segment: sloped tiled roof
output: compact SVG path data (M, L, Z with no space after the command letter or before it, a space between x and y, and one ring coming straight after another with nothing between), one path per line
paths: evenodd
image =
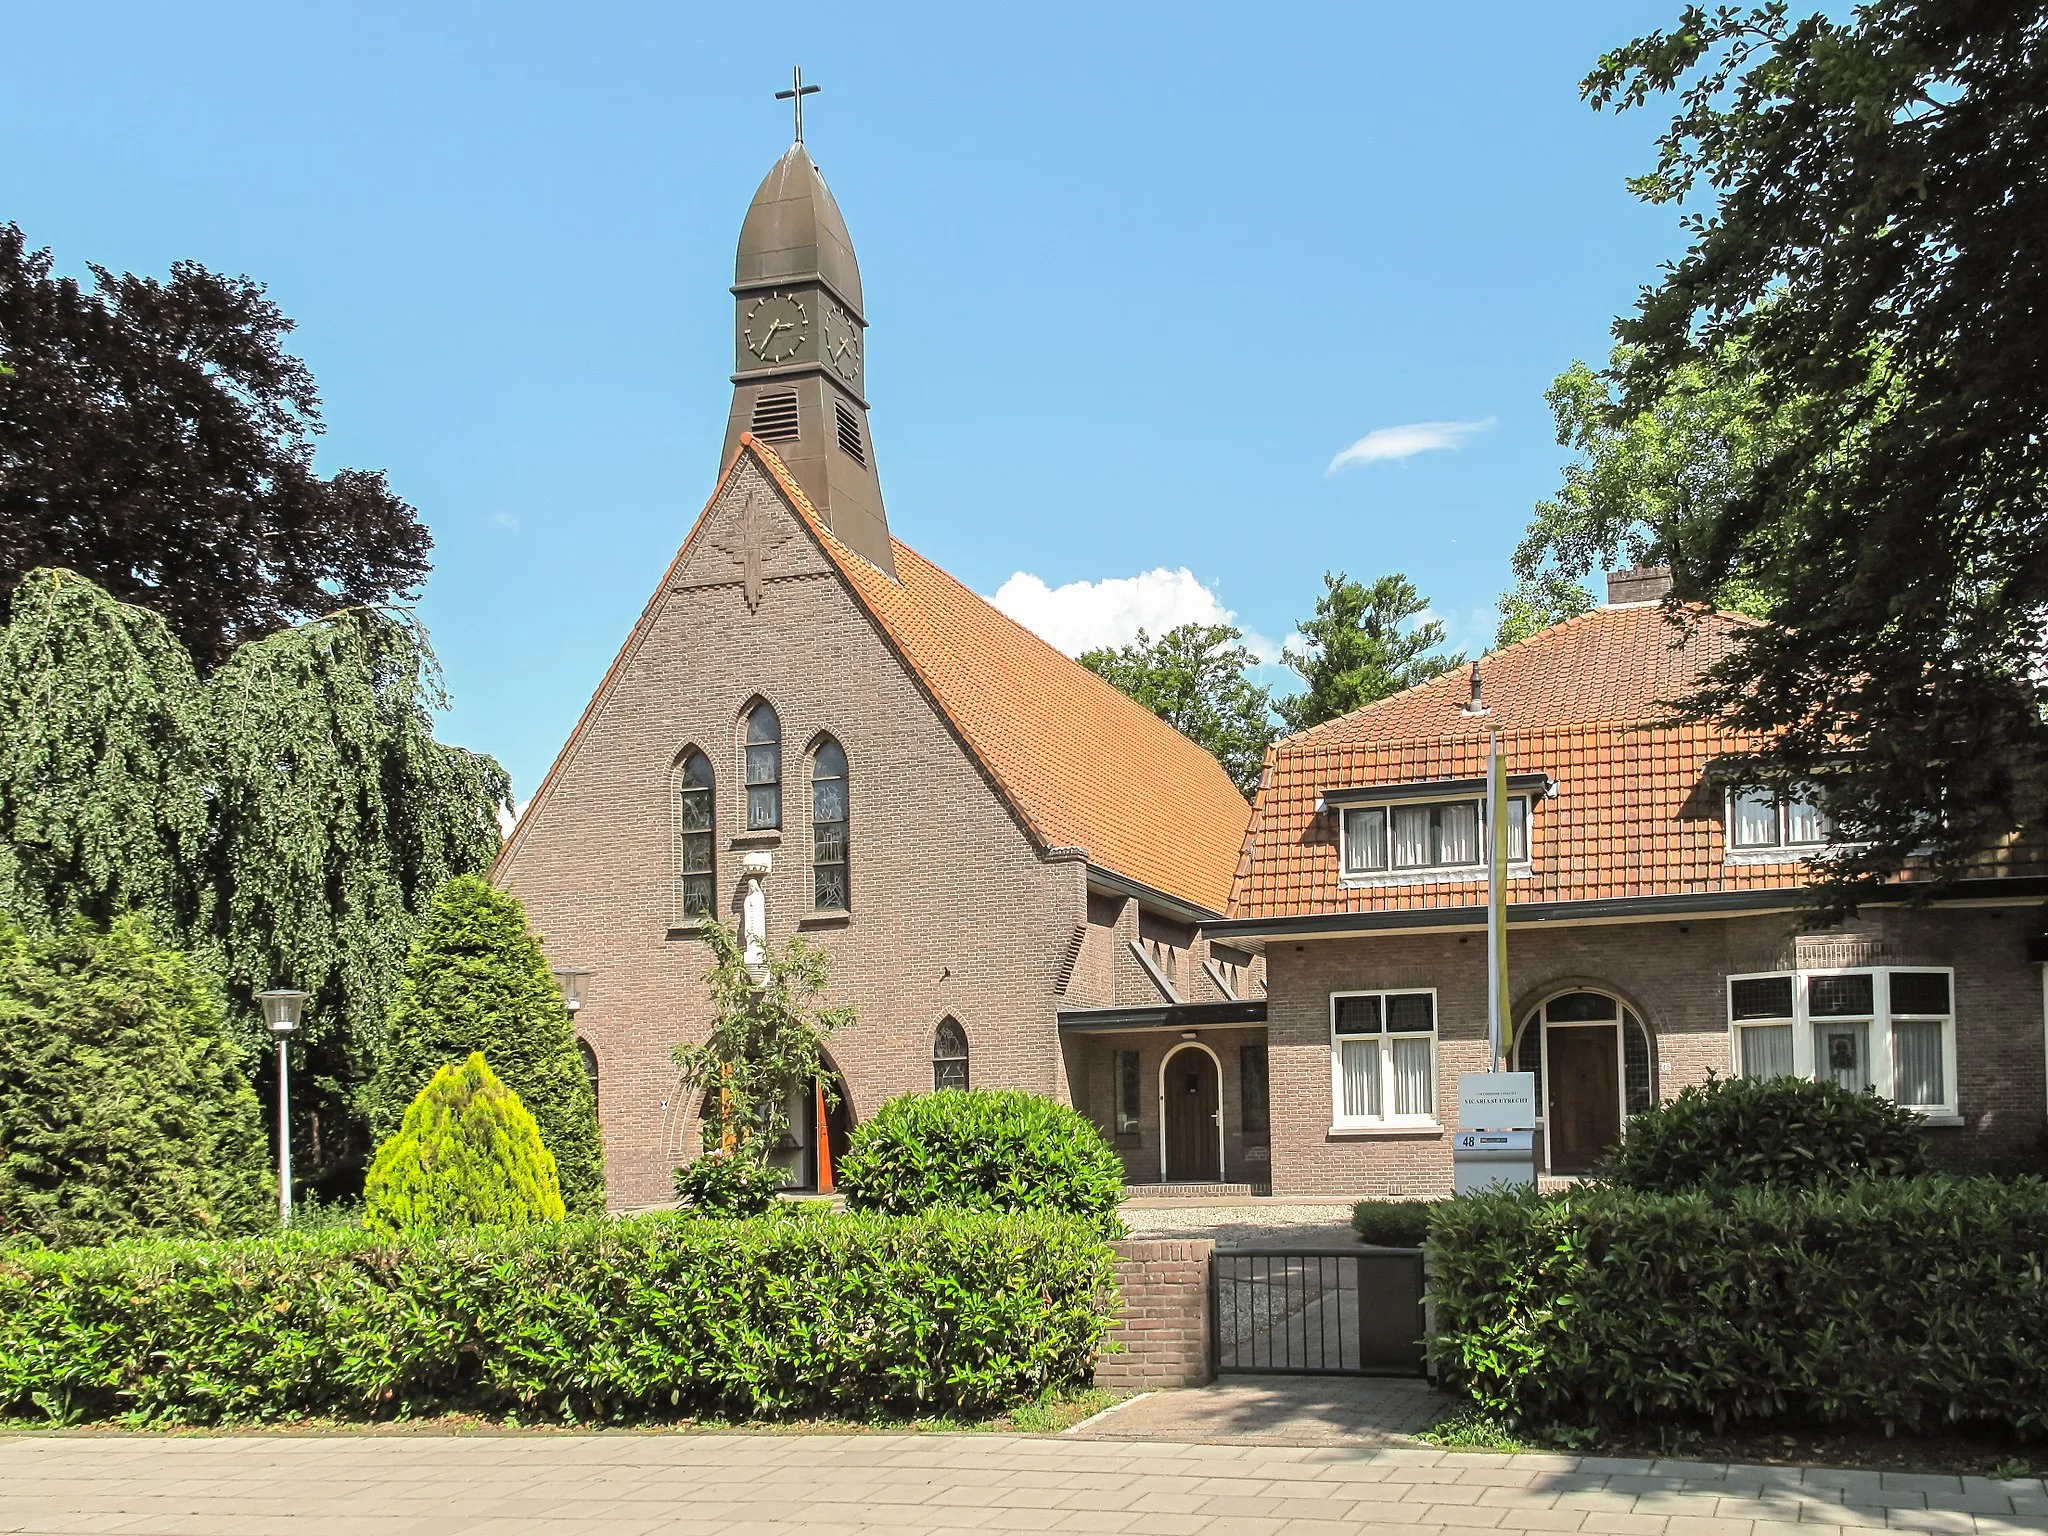
M1510 774L1548 774L1557 784L1556 798L1535 804L1530 876L1510 882L1510 904L1796 888L1805 882L1803 863L1728 861L1724 856L1721 791L1707 773L1714 759L1752 749L1756 742L1704 724L1667 724L1662 702L1687 692L1703 667L1726 654L1743 619L1704 613L1689 636L1654 606L1595 609L1482 659L1486 717L1471 721L1459 713L1470 693L1463 668L1276 744L1240 859L1229 915L1238 919L1484 906L1486 880L1479 878L1345 885L1339 878L1336 815L1315 815L1317 798L1337 790L1483 777L1489 733L1499 731Z
M1488 725L1504 730L1612 720L1649 721L1665 713L1659 706L1690 691L1702 671L1729 653L1741 628L1753 621L1735 615L1696 611L1697 627L1690 630L1672 622L1656 604L1592 609L1480 659ZM1287 746L1435 738L1459 719L1459 710L1469 697L1469 674L1463 667L1290 738Z
M835 538L772 450L746 435L741 441L774 477L856 595L1017 812L1046 847L1079 847L1091 863L1210 912L1223 911L1251 809L1216 759L1107 682L1061 653L914 551L892 539L896 576L893 580Z

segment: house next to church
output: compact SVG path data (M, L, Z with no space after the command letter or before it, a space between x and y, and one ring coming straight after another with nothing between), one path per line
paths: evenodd
M1086 1107L1122 1149L1132 1182L1266 1179L1262 964L1253 949L1205 940L1200 925L1223 914L1251 810L1211 756L890 536L865 395L868 324L854 251L835 201L801 141L767 174L743 220L735 269L733 406L716 487L502 853L494 877L522 899L555 967L585 972L577 1026L597 1090L611 1203L621 1208L671 1199L673 1170L700 1150L699 1106L682 1095L671 1051L710 1027L703 925L758 910L770 942L801 933L829 954L832 1002L854 1005L859 1020L830 1044L839 1104L806 1094L779 1157L801 1186L829 1182L832 1151L883 1098L950 1085L1020 1088Z
M1539 1174L1581 1174L1622 1134L1625 1118L1715 1074L1815 1076L1887 1096L1920 1112L1940 1158L1960 1163L2032 1155L2048 1114L2048 978L2040 912L2048 886L2038 860L2012 851L1920 906L1903 886L1841 927L1805 933L1798 917L1810 858L1830 845L1830 828L1813 804L1736 790L1726 770L1758 742L1699 723L1673 724L1661 702L1685 695L1748 620L1702 612L1685 628L1663 612L1668 572L1610 576L1610 603L1485 657L1478 691L1457 671L1280 742L1269 756L1225 920L1204 926L1209 942L1264 947L1269 989L1267 1025L1273 1192L1421 1196L1450 1192L1458 1074L1491 1069L1487 1026L1485 757L1495 732L1506 755L1510 851L1507 960L1514 1026L1510 1066L1537 1075Z

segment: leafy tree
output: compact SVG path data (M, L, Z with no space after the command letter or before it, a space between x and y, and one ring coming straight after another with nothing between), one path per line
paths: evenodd
M1755 766L1759 783L1813 782L1850 847L1827 861L1826 905L1842 906L1925 848L1929 872L1952 877L2017 827L2039 826L2048 798L2048 549L2042 529L2048 490L2048 376L2027 344L2048 308L2048 180L2040 175L2040 128L2048 102L2048 5L2038 0L1868 0L1844 19L1792 17L1787 4L1685 8L1674 30L1649 34L1604 57L1581 87L1596 107L1638 108L1664 92L1680 93L1656 168L1633 183L1644 200L1670 204L1704 189L1717 201L1684 222L1692 244L1616 330L1628 350L1614 379L1625 412L1646 411L1689 366L1722 376L1732 355L1753 369L1757 395L1741 412L1754 431L1783 416L1785 429L1723 507L1708 510L1676 565L1679 595L1706 600L1733 580L1754 583L1779 621L1750 629L1688 709L1770 738Z
M68 566L122 599L161 613L204 672L225 661L238 643L338 607L382 603L410 594L426 573L431 540L412 508L390 491L381 472L345 470L325 479L313 472L314 440L323 429L312 375L282 347L293 326L257 283L179 261L166 282L92 267L93 289L52 274L49 251L29 251L21 229L0 224L0 352L9 368L0 385L0 601L36 567Z
M1446 632L1441 620L1414 621L1429 610L1427 601L1403 574L1384 576L1367 586L1341 573L1325 574L1326 591L1318 599L1314 616L1297 624L1305 648L1284 650L1283 660L1306 680L1305 690L1274 701L1288 731L1297 732L1351 712L1464 664L1463 654L1441 654Z
M600 1214L604 1208L602 1153L594 1098L561 993L517 898L475 875L460 875L441 885L412 942L391 1016L383 1068L368 1094L373 1135L390 1134L422 1088L442 1070L481 1051L530 1114L552 1158L564 1204L574 1214Z
M519 1096L493 1073L481 1052L472 1052L462 1064L444 1063L406 1109L395 1133L379 1148L365 1183L365 1226L390 1236L415 1228L460 1228L481 1225L522 1226L563 1219L566 1213L555 1160Z
M1231 626L1189 623L1173 627L1153 642L1142 628L1131 645L1086 651L1077 659L1216 757L1247 797L1257 788L1266 749L1276 737L1269 689L1253 684L1245 673L1257 660L1241 643L1242 633Z
M104 931L76 918L54 935L36 936L0 917L0 1242L28 1239L57 1247L92 1245L140 1235L190 1236L253 1233L275 1223L275 1191L260 1108L248 1081L246 1056L229 1035L217 990L185 955L158 944L141 916L126 916Z
M828 956L798 935L779 946L765 945L759 979L749 969L738 937L720 923L707 923L702 932L714 958L707 977L713 1003L713 1024L703 1042L678 1046L673 1053L685 1091L707 1095L703 1130L704 1148L761 1162L788 1125L788 1104L792 1096L824 1078L828 1097L834 1093L825 1069L824 1041L855 1021L852 1007L818 1007L827 985Z
M377 1068L389 1008L417 916L447 876L486 869L500 845L495 812L510 796L505 774L493 760L433 741L433 709L445 703L427 638L407 615L368 609L338 613L246 646L204 682L162 618L116 600L71 572L39 571L20 587L0 636L0 911L37 933L59 932L76 913L102 924L121 911L147 912L157 932L226 983L232 1025L246 1042L265 1038L250 995L287 979L314 996L294 1045L296 1140L304 1176L330 1189L354 1184L370 1149L354 1099Z
M1632 408L1615 383L1633 364L1631 348L1616 346L1604 373L1576 360L1545 392L1555 418L1558 443L1576 451L1557 496L1541 502L1511 561L1517 585L1501 598L1500 645L1592 608L1595 598L1582 582L1594 570L1653 564L1693 567L1699 544L1795 424L1796 408L1769 405L1758 373L1736 348L1726 348L1710 364L1687 363L1676 370L1644 408ZM1742 578L1731 578L1710 595L1714 606L1760 617L1769 609L1769 594Z

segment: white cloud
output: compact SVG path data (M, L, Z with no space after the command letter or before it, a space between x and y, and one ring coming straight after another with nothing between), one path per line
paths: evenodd
M1072 582L1053 588L1036 575L1019 571L1006 580L991 599L995 606L1069 656L1094 648L1131 643L1141 628L1154 638L1184 623L1231 624L1236 616L1187 568L1157 568L1136 576ZM1280 647L1260 636L1247 632L1243 642L1262 662L1277 661Z
M1445 421L1423 422L1375 429L1335 455L1326 469L1326 475L1332 475L1350 466L1388 460L1401 460L1428 451L1457 449L1475 435L1494 427L1496 418L1490 416L1478 421Z
M508 838L531 803L530 799L524 802L516 802L509 810L503 806L499 807L496 813L502 836Z
M521 521L518 515L504 512L493 513L493 521L499 526L515 532L521 528Z

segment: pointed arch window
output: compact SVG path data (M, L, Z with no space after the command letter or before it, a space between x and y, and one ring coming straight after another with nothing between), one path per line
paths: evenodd
M599 1091L599 1064L594 1050L586 1040L579 1037L576 1043L581 1064L590 1086L593 1104L597 1103Z
M704 753L693 748L685 752L676 776L677 877L677 906L679 918L688 921L712 915L715 902L715 819L712 765Z
M776 711L764 701L755 705L747 715L745 733L744 762L747 797L747 827L749 831L779 829L781 820L780 727Z
M822 911L849 910L849 776L845 753L836 741L826 738L813 754L811 772L813 846L813 908Z
M956 1020L949 1016L941 1020L935 1032L933 1050L934 1091L952 1089L966 1090L969 1086L969 1047L964 1031Z

